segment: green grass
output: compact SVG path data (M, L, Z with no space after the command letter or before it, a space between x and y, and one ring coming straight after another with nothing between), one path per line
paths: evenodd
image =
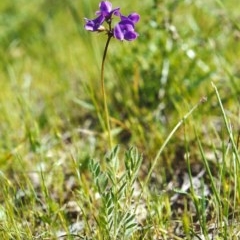
M239 152L240 130L240 89L239 85L240 71L240 33L238 0L210 1L205 0L187 1L166 0L121 2L113 1L113 6L120 6L124 14L136 10L141 16L141 21L135 26L141 37L130 43L111 40L105 65L105 82L114 148L108 148L108 136L103 127L104 113L100 81L100 67L106 36L85 31L83 17L92 18L98 6L98 1L46 0L31 1L22 0L18 1L0 1L0 80L1 84L0 109L0 239L7 239L238 239L240 235L240 157Z

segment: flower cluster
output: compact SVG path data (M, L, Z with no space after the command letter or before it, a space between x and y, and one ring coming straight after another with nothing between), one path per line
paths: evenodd
M137 32L135 32L135 24L139 21L140 17L139 14L135 13L131 13L130 15L126 16L122 15L120 11L120 8L116 8L112 9L112 4L108 1L101 1L99 5L99 9L96 13L97 17L96 18L92 20L85 18L86 23L85 25L85 29L92 32L97 31L97 32L106 31L110 37L111 36L112 36L119 40L125 40L130 41L134 40L139 36ZM120 21L112 28L111 23L112 25L112 21L113 15L117 17L119 17ZM102 25L105 21L108 25L108 29L107 29Z

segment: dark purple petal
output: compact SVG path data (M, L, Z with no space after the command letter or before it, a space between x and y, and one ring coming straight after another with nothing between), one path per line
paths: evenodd
M110 17L113 16L111 15L120 16L121 15L120 10L120 8L119 7L114 9L109 13Z
M121 20L121 21L128 20L128 17L125 16L121 14L120 16Z
M117 24L114 28L113 35L114 33L114 37L120 40L123 40L124 39L124 35L122 30L119 24Z
M128 19L124 20L123 20L118 23L122 26L126 26L130 27L131 26L133 30L134 26L134 23Z
M124 39L128 41L130 41L135 40L138 36L139 35L135 32L129 31L130 32L126 32L124 36Z
M108 1L102 1L99 5L100 12L104 13L102 12L110 13L110 12L112 9L112 3L111 3Z
M134 27L132 23L128 21L123 21L119 23L120 27L121 27L122 31L128 32L129 31L134 31Z
M92 20L85 18L86 23L85 25L85 29L89 31L98 31L105 19L104 16L101 15L96 18Z
M111 18L113 14L117 16L120 16L120 8L116 8L112 10L112 4L108 1L101 1L99 5L99 9L96 13L96 15L101 15L105 17L105 20L107 20Z
M113 14L117 16L121 15L120 14L120 8L116 8L114 9L108 13L104 12L106 13L102 13L102 14L105 18L106 21L110 19L111 19Z
M121 16L120 9L119 7L112 10L112 11L115 16Z
M134 24L138 22L140 18L140 15L136 13L131 13L127 18L133 22Z
M138 22L140 18L140 15L136 13L131 13L131 14L126 17L127 16L122 15L120 16L122 21L127 20L128 20L132 22L134 24Z

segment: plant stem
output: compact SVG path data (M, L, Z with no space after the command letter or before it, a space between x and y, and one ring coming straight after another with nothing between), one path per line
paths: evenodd
M109 44L110 41L112 37L113 36L109 34L108 37L105 47L102 60L101 71L101 86L102 92L104 103L105 120L106 122L108 134L109 144L111 150L112 148L112 140L110 126L109 114L108 109L107 102L107 98L105 90L104 77L104 69L105 61Z

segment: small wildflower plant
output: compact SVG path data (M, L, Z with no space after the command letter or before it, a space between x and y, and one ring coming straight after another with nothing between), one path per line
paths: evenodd
M107 51L111 37L121 41L125 40L128 41L132 41L136 39L139 35L135 30L135 25L140 19L140 15L134 12L128 15L129 16L124 16L121 12L119 7L113 9L111 2L107 1L101 1L99 5L99 10L95 13L97 17L92 19L85 18L85 26L84 26L87 31L96 32L105 32L108 36L105 47L102 60L101 71L101 85L104 103L105 121L108 134L110 148L112 148L112 140L110 126L109 116L107 104L107 100L105 91L104 80L104 67ZM117 17L118 21L113 28L113 19Z
M99 205L94 217L99 230L96 234L102 239L128 239L139 230L136 211L137 212L138 206L135 202L140 202L145 190L149 183L153 171L162 152L174 134L184 122L202 103L202 100L192 108L177 124L170 133L157 153L147 174L145 181L141 183L141 189L137 197L133 197L137 190L133 187L138 181L138 175L142 160L141 156L138 153L137 149L129 149L126 153L122 162L118 157L118 146L112 147L112 141L110 124L104 82L104 68L108 47L111 39L114 38L121 41L132 41L138 38L139 36L135 29L135 25L140 19L140 15L134 12L126 16L122 14L119 7L113 8L109 1L101 1L99 5L99 10L96 11L96 18L92 19L85 18L85 24L84 28L88 31L101 33L103 32L107 35L107 39L103 55L101 69L101 85L104 103L105 121L105 126L108 132L109 144L111 151L105 162L106 166L103 170L98 161L90 160L89 164L89 169L93 177L93 187L99 197L100 207ZM117 22L113 22L116 18Z
M105 170L102 170L99 163L92 160L90 161L89 166L90 172L92 173L94 186L100 197L100 210L95 217L97 225L101 230L99 234L105 239L128 239L138 228L135 214L136 208L132 204L134 189L134 185L137 180L138 172L141 165L142 159L137 150L132 148L126 152L124 159L124 166L121 166L121 162L118 156L118 146L115 146L106 161L107 166ZM111 3L108 1L101 1L99 5L99 9L96 13L96 18L92 19L85 18L85 30L93 32L106 32L107 38L102 60L101 73L101 85L104 103L105 119L109 140L109 145L112 150L112 142L109 117L104 82L104 66L108 47L111 39L114 38L121 41L132 41L138 38L139 34L135 30L135 24L140 20L140 15L134 12L126 16L121 13L119 7L113 8ZM113 20L118 20L113 27Z

